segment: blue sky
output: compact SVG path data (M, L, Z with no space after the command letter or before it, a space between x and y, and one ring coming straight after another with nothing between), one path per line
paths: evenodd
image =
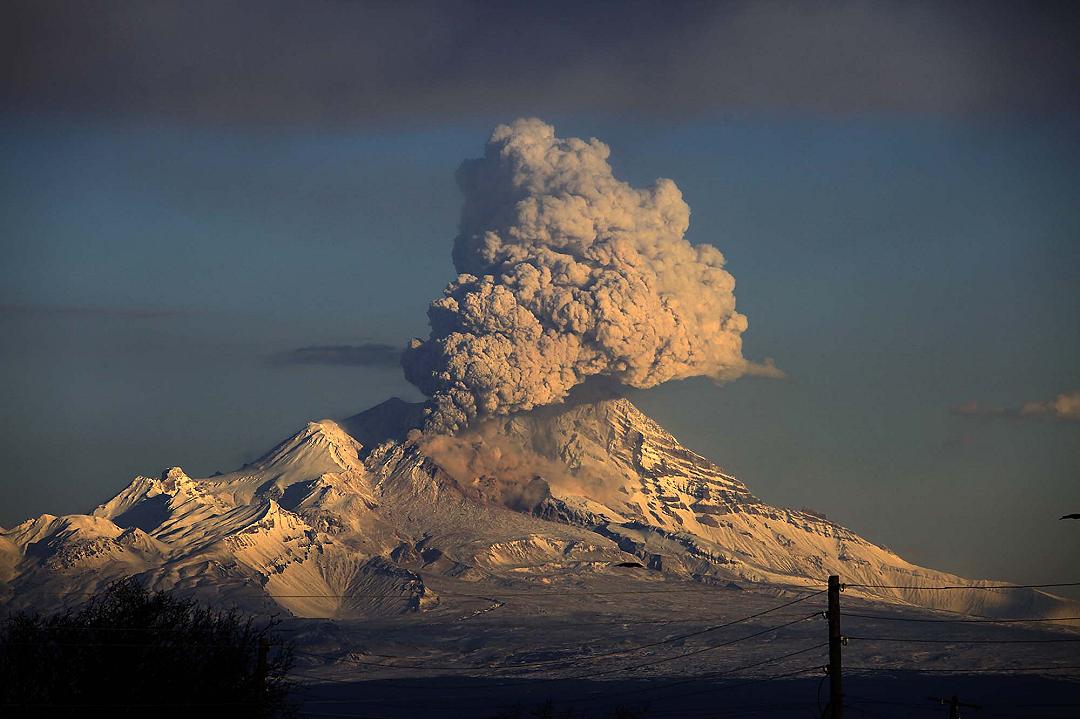
M1055 517L1080 505L1080 448L1076 424L952 416L948 407L973 399L994 406L1014 406L1080 387L1078 307L1080 142L1068 124L919 118L721 120L670 125L591 116L554 118L560 133L600 137L610 144L617 173L638 185L663 175L677 181L692 208L691 241L713 242L728 256L740 309L750 317L747 356L776 358L788 381L744 379L726 386L689 379L632 396L687 444L734 470L769 502L811 506L924 564L974 575L1024 580L1068 573L1079 538ZM395 368L277 364L271 358L296 347L377 342L399 345L426 332L425 307L452 275L449 252L460 200L451 176L460 159L477 155L497 116L445 128L405 132L222 131L153 124L10 117L4 123L2 316L4 348L2 523L7 526L33 514L81 511L110 495L136 473L155 473L174 463L203 474L247 462L308 419L352 413L392 395L419 398Z
M175 464L203 476L251 460L310 419L350 415L392 395L420 399L396 367L280 362L296 348L374 343L398 346L427 331L425 309L453 274L449 255L461 201L452 173L464 158L478 156L492 127L521 115L539 115L565 136L599 137L611 146L616 175L638 186L671 177L691 207L690 241L714 243L727 256L740 311L749 316L746 356L775 359L789 380L743 379L725 386L694 379L631 393L632 399L690 447L720 462L771 503L811 507L922 564L973 576L1032 582L1070 579L1080 556L1080 527L1056 517L1080 510L1080 425L1041 417L959 416L948 409L972 399L989 408L1012 408L1080 389L1080 98L1075 80L1080 61L1068 5L952 4L947 9L884 3L835 4L808 11L786 2L684 5L583 3L562 17L536 6L464 2L394 6L318 3L299 23L287 4L267 3L255 22L246 2L222 3L211 19L181 3L114 4L87 16L46 2L27 3L16 12L16 62L3 68L0 185L0 526L39 514L86 511L131 480Z

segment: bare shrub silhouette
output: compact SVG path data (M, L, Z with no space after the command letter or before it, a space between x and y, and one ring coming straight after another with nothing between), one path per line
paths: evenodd
M215 610L167 592L150 592L131 578L115 582L76 611L48 616L35 613L21 613L8 616L0 629L0 714L7 716L123 716L190 717L199 712L209 716L266 717L286 715L291 710L285 700L290 689L286 676L293 662L291 647L273 641L272 630L276 622L258 624L235 611Z

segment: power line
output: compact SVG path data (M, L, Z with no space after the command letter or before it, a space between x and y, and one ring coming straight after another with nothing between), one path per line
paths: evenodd
M150 632L166 634L178 633L183 634L190 632L186 629L147 627L112 626L108 627L82 626L54 627L58 631L79 631L102 632ZM263 628L252 628L253 633L269 633L305 631L308 629L298 627L290 628L274 626L268 626Z
M488 665L492 669L513 669L578 661L589 662L605 657L622 655L694 637L799 603L825 592L822 590L739 620L630 648L576 658L570 657L514 664ZM630 666L618 667L603 671L596 671L560 678L564 681L582 678L591 678L616 672L632 672L639 669L685 658L758 637L794 625L815 615L811 615L765 629L718 644L644 662ZM667 689L711 677L720 677L772 662L780 661L822 648L823 643L759 661L746 666L736 667L702 676L639 689L591 696L579 701L593 701L610 697L643 692L661 692ZM1076 639L992 640L956 640L940 639L924 640L895 637L855 637L850 639L867 641L922 642L961 644L965 643L980 644L1049 643L1080 641ZM760 678L722 688L731 688L782 677L805 673L808 669L804 668L783 674ZM975 672L990 673L995 670L982 668L962 670L917 670L925 673L931 671L942 674ZM1071 585L1002 585L986 587L974 587L981 589L1013 589ZM971 619L965 620L952 620L961 623L1008 623L1028 620L1016 620ZM1006 671L1052 671L1071 670L1071 667L1025 667L1020 669ZM881 671L902 672L903 668L867 667L851 667L851 671ZM965 589L973 587L956 585L948 587L890 587L900 589ZM376 663L380 667L399 668L436 669L428 664L409 667ZM900 617L882 617L871 615L851 615L869 619L907 619ZM508 686L516 682L502 682L493 686ZM453 667L455 671L465 667ZM1067 618L1057 618L1061 622ZM868 585L850 585L855 587ZM857 711L862 709L852 706Z
M1049 618L1017 618L995 619L991 618L965 619L918 618L863 614L844 612L843 617L848 618L856 618L892 621L898 621L928 623L959 623L982 624L996 624L1038 622L1079 621L1080 616Z
M737 683L718 686L713 686L690 692L685 692L678 694L679 698L689 697L734 689L772 680L786 678L812 671L820 670L820 666L810 666L767 676L751 678ZM565 704L575 704L582 702L592 701L592 697L601 698L608 698L646 691L653 691L678 684L689 683L710 677L710 675L703 675L695 678L656 687L649 687L633 690L624 690L617 692L608 692L602 695L592 695L584 698L559 702ZM825 645L818 645L780 657L775 657L767 661L776 661L780 659L820 648ZM719 674L732 673L763 664L768 662L760 662L735 668ZM686 710L679 710L679 716L686 716ZM811 705L813 702L803 702L799 705ZM650 710L649 715L658 713ZM709 709L710 713L716 711Z
M598 676L620 671L631 671L700 654L760 636L801 622L818 615L818 613L814 613L793 621L767 628L749 635L746 635L730 641L691 651L669 657L653 660L632 666L592 673L588 676Z
M654 626L680 624L701 624L709 622L725 620L726 616L703 616L694 618L674 619L660 619L656 620L639 617L620 619L588 621L579 621L570 617L566 617L559 623L569 625L573 627L596 626L610 626L643 625ZM557 623L553 621L547 621L548 617L541 616L540 622L530 622L522 618L512 618L498 620L500 626L530 626L537 623L547 627Z
M234 644L208 643L204 644L194 643L187 643L179 644L167 642L123 643L99 642L56 642L46 641L24 642L17 641L13 642L0 642L0 646L36 646L59 647L106 647L129 648L160 648L164 647L179 648L214 648L255 649L254 645L238 643ZM270 646L285 646L280 643L271 643Z
M600 654L562 657L555 659L509 664L496 664L461 666L448 666L421 664L412 664L408 665L366 661L345 656L345 661L355 664L393 669L423 669L443 671L469 671L477 669L510 670L570 662L588 662L603 658L630 653L682 640L685 635L639 646ZM590 677L604 675L620 671L629 671L694 655L733 644L796 624L819 614L815 612L792 621L765 629L730 641L681 654L659 659L633 666L590 673L582 677ZM705 633L704 629L688 636L695 636ZM309 653L299 651L295 653L311 656L317 656Z
M445 667L426 665L398 665L345 658L345 660L356 664L371 665L393 669L428 669L461 671L476 669L513 669L562 663L569 661L589 661L623 655L696 637L745 622L797 604L824 593L822 590L738 619L649 643L612 651L575 657L565 657L512 664ZM818 613L799 618L781 627L800 622ZM423 659L416 657L402 657L393 658L408 659ZM297 652L316 657L318 656L305 652ZM762 632L772 631L774 628Z
M902 585L847 584L842 585L846 588L904 589L911 590L994 590L1040 588L1055 588L1076 587L1080 586L1080 582L1071 582L1067 583L1035 584L1022 585L1018 584L985 586L986 585L956 585L934 586Z
M355 679L340 679L329 677L321 677L303 672L295 671L291 671L285 676L292 677L297 677L316 681L321 683L342 684L353 684L358 681Z
M563 597L568 596L609 596L647 594L690 593L708 594L730 591L726 586L702 584L694 587L673 587L638 589L611 590L553 591L534 590L522 591L509 591L487 590L492 594L500 596L526 597L547 596ZM348 593L332 594L282 594L262 593L257 596L277 599L294 598L316 599L320 598L333 599L355 598L372 599L394 599L404 601L423 599L422 595L403 596L399 594ZM449 590L445 591L424 587L431 590L434 596L457 597L490 600L495 599L483 595ZM52 592L41 592L54 596L95 596L100 592L90 591L56 591ZM809 591L801 588L794 588L790 591Z
M1076 638L1006 639L946 639L924 638L878 637L866 637L850 635L845 636L849 640L909 643L973 644L1030 644L1053 643L1073 643L1080 642L1080 637Z
M548 596L562 597L569 596L597 596L651 594L684 593L707 594L722 591L729 591L722 587L685 587L677 588L622 590L547 591L514 591L510 592L488 591L500 597L525 597ZM348 593L344 594L268 594L264 595L273 598L371 598L410 600L424 598L421 596L403 596L399 594L389 595ZM433 596L448 596L490 600L494 598L481 595L432 589Z
M603 671L592 671L555 679L562 682L580 679L590 679L594 677L618 672L631 671L656 664L674 660L737 643L790 625L796 622L792 622L773 627L731 641L678 655L648 662L628 667L621 667ZM485 689L519 685L532 685L536 679L522 679L514 681L496 683L491 687L480 687ZM474 685L459 685L457 686L442 686L441 689L463 688L472 690L478 688ZM800 654L813 649L819 649L821 644L792 654ZM776 657L759 663L762 664L778 660L785 657ZM442 669L462 670L466 668L458 667L447 667ZM814 613L798 621L803 621L807 618L818 615ZM415 667L421 668L436 669L430 666ZM805 668L795 673L806 672ZM372 664L358 661L356 663ZM346 661L354 661L347 658Z
M980 673L978 674L1031 672L1036 671L1069 671L1080 670L1080 665L1071 665L1067 666L1059 665L1057 666L1043 666L1033 667L1029 666L1002 668L962 668L958 669L946 668L882 667L857 667L846 666L844 670L853 671L876 672L905 672L951 674Z
M659 685L630 690L622 690L619 695L659 691L677 686L694 683L705 680L718 678L803 654L822 648L829 643L825 642L803 648L792 652L720 671L713 672ZM598 696L603 697L612 696L614 693L608 692ZM589 697L583 701L590 701Z
M745 622L802 602L820 594L824 592L817 593L793 600L775 607L738 619L692 632L626 649L588 656L586 660L591 660L621 655L676 642L695 637ZM797 619L791 622L736 640L740 641L803 621L808 618L818 614L814 613ZM724 644L716 646L727 646Z
M710 674L657 686L611 692L560 702L566 704L571 704L644 692L655 691L749 669L773 661L777 661L825 646L824 643L784 655ZM680 698L737 688L765 681L791 677L821 668L814 666L757 678L735 684L708 688L693 692L678 694ZM871 704L901 707L923 707L925 703L879 700L853 695L854 705L861 704ZM1008 704L1001 706L1032 708L1080 708L1080 704ZM375 718L368 714L338 713L322 713L300 710L300 715L319 716L368 717ZM361 700L339 699L341 700L309 700L308 704L348 703ZM748 706L744 708L749 714L751 709L781 708L781 704L752 707ZM374 704L384 704L390 701L370 700ZM744 707L726 707L733 710L743 710ZM798 705L812 705L812 702L803 702ZM866 670L857 667L852 670ZM797 702L789 702L793 707ZM680 715L684 716L685 712L680 711ZM473 687L482 690L484 687ZM981 672L986 670L972 670ZM716 709L709 712L715 713Z
M708 593L727 590L723 586L707 586L695 587L672 587L649 589L563 591L544 591L536 590L503 592L497 590L489 592L501 597L570 596L611 596L645 594L688 593ZM899 589L912 590L1008 590L1015 589L1080 587L1080 582L1063 583L994 585L951 585L931 586L909 585L883 585L860 583L849 583L842 585L846 588ZM259 596L275 599L303 598L308 599L390 599L402 601L411 601L422 599L422 595L350 593L332 594L277 594L265 593ZM490 600L494 598L476 594L431 589L435 596L457 597ZM96 592L49 592L55 596L94 596Z

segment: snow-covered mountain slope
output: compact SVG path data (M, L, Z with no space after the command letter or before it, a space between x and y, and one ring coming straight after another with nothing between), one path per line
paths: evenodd
M620 564L641 563L640 582L746 583L819 588L827 574L839 574L845 582L901 588L859 590L864 596L888 602L986 615L1060 616L1079 613L1075 603L1042 592L978 590L977 582L919 567L821 517L763 503L741 482L686 447L624 399L564 405L486 422L458 436L421 435L423 407L394 399L346 420L313 422L254 463L226 475L194 480L175 466L158 478L140 477L89 515L37 518L0 532L0 598L13 607L53 608L68 605L117 577L138 574L152 587L175 588L206 598L263 610L281 607L300 617L343 617L415 611L438 606L440 599L427 582L471 583L480 597L506 585L551 587L604 575ZM961 584L972 590L933 591L917 587Z

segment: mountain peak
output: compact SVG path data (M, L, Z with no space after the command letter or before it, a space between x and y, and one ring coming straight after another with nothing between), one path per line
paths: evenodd
M427 403L409 403L395 396L369 409L340 421L341 427L358 442L363 446L362 456L366 457L374 448L388 441L404 442L410 431L421 428L427 412Z
M631 401L623 397L613 397L591 402L577 402L514 416L503 423L502 432L521 441L531 450L550 459L560 461L575 469L593 464L617 468L633 483L643 481L662 484L665 478L682 483L705 484L717 487L727 495L752 499L749 490L743 484L706 458L682 446L673 435L638 409ZM706 492L699 486L698 493Z
M186 489L193 488L194 482L180 466L174 466L163 471L161 475L160 490L167 494L174 495Z
M308 423L305 427L288 439L281 443L255 462L252 466L258 469L320 466L325 471L360 470L359 454L362 448L361 444L335 421L326 419Z
M161 480L166 481L170 480L177 481L189 478L182 468L178 466L174 466L163 471L161 475Z

